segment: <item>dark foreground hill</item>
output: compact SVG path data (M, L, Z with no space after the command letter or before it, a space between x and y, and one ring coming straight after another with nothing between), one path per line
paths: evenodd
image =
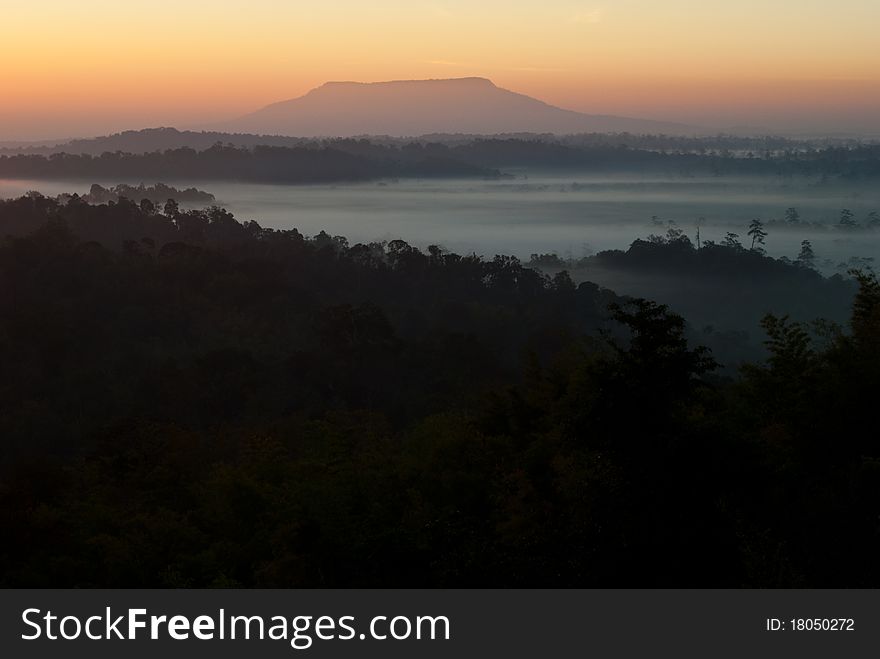
M551 279L502 256L489 261L392 243L351 246L342 238L266 230L217 210L188 212L125 201L96 207L73 198L66 205L34 195L0 205L0 260L0 520L6 539L0 548L0 586L879 586L880 447L872 433L880 374L880 283L862 274L848 327L814 342L806 326L770 316L763 321L770 357L732 380L715 377L711 353L687 341L684 320L653 302L628 300L560 273Z

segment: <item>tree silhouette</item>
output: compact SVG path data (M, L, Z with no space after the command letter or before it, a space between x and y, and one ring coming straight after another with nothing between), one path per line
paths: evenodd
M859 284L859 291L854 301L851 323L854 339L867 346L871 346L875 351L880 345L880 282L875 272L869 271L854 270L850 273L856 278Z
M645 241L590 257L603 267L624 265L648 279L674 276L690 284L673 305L619 295L558 270L548 276L504 255L490 260L397 242L350 245L344 237L263 228L254 222L240 223L222 209L173 210L173 218L125 200L98 206L34 194L0 203L0 373L0 523L7 537L0 566L0 584L9 587L575 587L880 587L878 508L880 446L876 439L876 392L880 390L880 284L869 270L831 278L741 249ZM698 331L677 310L699 279L712 278L711 302L742 316L738 298L755 298L757 289L781 289L780 298L759 298L759 308L778 311L763 318L767 350L732 362L742 368L719 373L707 345L719 331ZM780 309L787 301L811 314L825 294L851 311L848 326L810 323ZM558 268L560 260L536 255L535 260Z
M751 247L752 250L756 250L756 246L759 251L763 251L762 247L765 243L765 238L767 237L767 233L764 227L763 222L759 219L753 219L750 224L747 235L752 238Z
M731 232L727 232L724 238L720 244L726 247L736 249L742 249L742 244L739 239L739 234Z
M164 214L166 217L174 219L179 215L179 205L177 201L173 199L168 199L164 205Z
M815 254L812 248L811 242L808 240L803 240L801 243L801 248L796 260L796 263L801 266L812 269L815 267Z
M649 380L655 377L666 380L673 390L664 389L663 395L669 395L687 388L694 381L718 366L705 347L689 349L685 332L686 323L682 317L669 311L667 306L642 299L635 299L622 304L614 303L609 306L612 318L628 328L631 337L626 347L622 347L615 341L611 341L611 345L626 364L626 369L643 377L647 375Z
M667 230L666 235L666 241L669 243L674 243L679 241L686 237L685 236L684 230L677 226L677 224L673 221L669 221Z

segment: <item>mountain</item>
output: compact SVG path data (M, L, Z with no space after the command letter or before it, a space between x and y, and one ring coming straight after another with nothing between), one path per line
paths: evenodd
M223 131L305 136L345 136L368 135L417 136L432 133L450 133L491 134L528 132L565 134L595 132L668 133L680 134L699 132L687 125L606 115L592 115L561 109L531 97L498 87L488 79L474 78L398 81L371 83L345 82L328 82L301 97L273 104L240 118L214 127Z

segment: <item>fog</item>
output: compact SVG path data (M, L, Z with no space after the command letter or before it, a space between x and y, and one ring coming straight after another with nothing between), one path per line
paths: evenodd
M802 240L811 240L820 269L829 274L850 258L880 258L880 231L856 230L846 231L836 228L841 208L849 208L861 224L869 212L880 209L880 192L867 185L827 183L803 179L709 177L652 178L635 175L608 176L520 172L499 180L406 180L351 184L293 186L202 181L164 181L176 187L194 186L214 194L218 202L242 220L255 220L267 228L296 228L308 236L322 231L347 237L351 243L400 238L421 247L436 243L454 252L486 254L508 253L527 260L531 253L555 252L564 258L579 258L604 249L625 249L634 239L664 233L671 220L694 240L698 223L702 240L721 241L727 232L736 232L748 247L747 226L753 218L781 222L786 208L797 207L802 223L822 223L825 227L769 225L766 249L770 256L796 258ZM66 192L86 193L92 181L0 181L0 196L13 197L34 189L51 196ZM94 181L109 186L121 181Z
M396 238L486 254L572 253L626 246L637 236L662 235L623 251L605 251L570 263L549 255L534 261L550 277L508 259L445 258L392 245L370 250L245 227L217 209L204 213L124 203L102 206L25 197L0 205L0 233L18 236L0 247L0 436L0 518L11 532L0 568L0 582L13 587L451 587L743 586L764 587L877 586L879 446L872 432L880 374L880 281L870 272L851 278L819 276L808 257L795 266L731 246L692 248L680 230L714 240L762 216L771 254L794 256L802 238L811 238L819 258L876 253L878 228L830 228L846 207L863 226L877 199L870 189L790 180L559 176L530 172L530 177L310 186L229 185L177 178L162 183L210 192L242 220L348 236L351 241ZM125 180L2 183L1 194L86 192L94 182L110 189ZM791 205L816 226L787 228L778 221ZM155 180L135 181L132 194L156 193ZM116 192L96 189L96 201Z

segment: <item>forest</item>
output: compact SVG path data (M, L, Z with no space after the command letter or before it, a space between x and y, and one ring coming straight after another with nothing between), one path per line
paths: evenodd
M259 146L288 147L348 144L354 141L387 146L403 147L410 144L460 146L487 139L485 135L437 133L409 138L372 135L366 139L336 138L321 139L278 135L264 135L207 131L180 130L168 127L124 131L104 136L50 144L7 144L0 141L0 154L10 155L37 154L47 155L58 153L100 155L106 152L146 153L186 147L199 151L205 150L219 143L244 148ZM876 141L847 138L789 138L775 135L745 136L722 134L710 136L693 136L619 133L584 133L568 135L520 133L494 135L493 140L568 146L574 148L597 147L623 147L640 150L729 155L776 155L788 153L808 153L830 148L851 149L877 143Z
M0 433L0 520L8 538L0 550L0 585L7 587L534 587L880 587L880 453L873 407L880 384L880 281L867 269L830 280L802 264L777 260L733 244L704 250L677 240L635 242L629 251L597 255L594 265L645 268L676 262L683 273L718 271L731 286L786 280L822 299L846 300L840 322L775 314L756 320L764 345L760 357L725 364L711 338L661 300L621 296L559 268L547 273L507 256L456 255L434 245L422 251L402 241L351 245L344 237L267 229L217 208L184 211L174 202L117 200L94 206L75 196L58 200L35 194L0 202ZM718 288L715 304L728 304L727 289Z
M642 174L733 176L737 175L814 177L821 181L870 182L880 176L880 144L793 144L767 141L763 150L718 148L718 141L667 142L647 139L586 139L550 140L533 137L470 138L452 142L386 140L373 138L297 141L289 145L240 145L218 142L202 150L186 146L143 152L105 151L97 155L86 152L18 153L0 156L0 177L51 179L184 179L241 181L275 183L311 183L376 180L386 178L494 177L514 175L508 169L519 167L586 172L626 172ZM744 142L757 148L761 141ZM678 143L679 148L665 148Z
M136 186L125 184L120 184L106 188L98 184L92 184L88 193L82 197L86 202L94 204L105 204L111 202L118 203L120 198L145 200L154 204L164 204L169 198L173 198L176 202L203 205L214 204L215 200L214 195L197 189L193 187L182 190L160 183L148 187L142 183Z
M857 286L854 279L846 273L854 267L870 268L872 261L857 258L838 264L837 273L826 278L817 271L815 254L809 240L802 241L798 258L768 258L761 244L740 241L738 235L729 232L723 242L703 241L696 245L673 221L665 233L634 240L627 250L607 250L575 260L565 260L554 254L534 254L526 265L551 275L564 271L576 282L592 282L620 293L661 301L688 320L687 338L709 346L725 372L734 372L741 361L766 357L760 323L768 311L808 324L818 319L837 325L846 325ZM752 222L753 231L766 235L765 225L758 220ZM787 226L787 230L795 231L797 227Z

